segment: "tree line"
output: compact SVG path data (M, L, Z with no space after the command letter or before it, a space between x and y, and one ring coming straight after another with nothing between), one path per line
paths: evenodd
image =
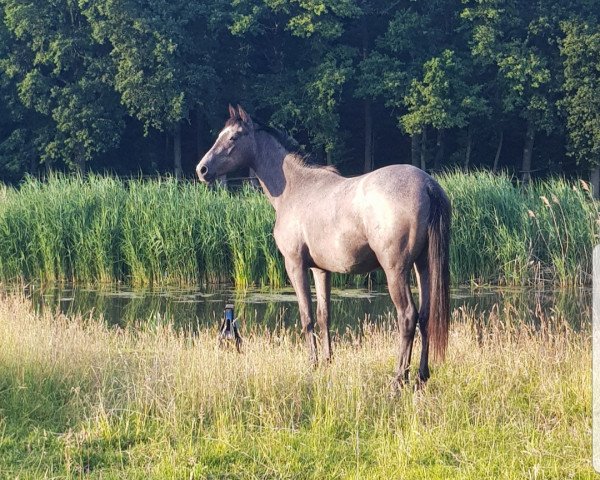
M551 173L588 176L598 182L600 151L600 5L594 0L429 0L152 0L0 0L0 177L6 181L18 181L26 173L37 174L48 169L110 171L121 175L172 171L177 177L191 174L199 156L208 149L225 118L227 103L239 103L259 118L290 133L317 162L335 164L345 173L361 173L389 163L410 163L434 172L445 167L507 169L526 179Z

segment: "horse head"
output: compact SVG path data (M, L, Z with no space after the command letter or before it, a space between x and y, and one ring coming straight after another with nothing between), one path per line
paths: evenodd
M254 125L250 117L243 108L238 105L237 109L229 105L229 112L230 116L214 144L197 165L196 172L200 180L206 183L210 183L220 176L239 168L251 165L256 153L256 142L254 136Z

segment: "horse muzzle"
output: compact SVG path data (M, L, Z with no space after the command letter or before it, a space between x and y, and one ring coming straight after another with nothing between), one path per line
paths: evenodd
M204 183L211 184L217 177L215 173L210 171L207 165L200 162L196 168L196 173L200 181Z

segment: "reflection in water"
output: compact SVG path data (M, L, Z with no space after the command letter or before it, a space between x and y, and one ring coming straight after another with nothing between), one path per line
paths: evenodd
M268 328L298 326L298 310L293 290L262 291L256 290L241 292L223 288L213 290L167 289L160 290L100 289L66 286L41 289L29 286L25 291L37 310L59 311L68 315L80 314L86 317L102 318L108 323L122 326L142 323L160 318L173 323L176 327L193 328L218 325L226 303L235 303L235 313L244 329L263 326ZM510 305L521 313L520 317L535 319L543 315L549 318L561 314L576 328L590 320L591 289L583 289L564 291L537 290L522 288L503 289L502 288L457 289L452 291L452 308L464 308L474 312L489 311L495 305L501 307ZM385 288L378 290L345 289L332 291L332 327L336 332L356 328L366 319L376 322L393 314L393 305Z

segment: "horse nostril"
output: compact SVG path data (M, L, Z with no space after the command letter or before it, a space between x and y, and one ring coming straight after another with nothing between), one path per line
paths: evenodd
M205 165L198 164L196 167L196 174L199 180L203 182L207 182L206 175L208 172L208 167Z

